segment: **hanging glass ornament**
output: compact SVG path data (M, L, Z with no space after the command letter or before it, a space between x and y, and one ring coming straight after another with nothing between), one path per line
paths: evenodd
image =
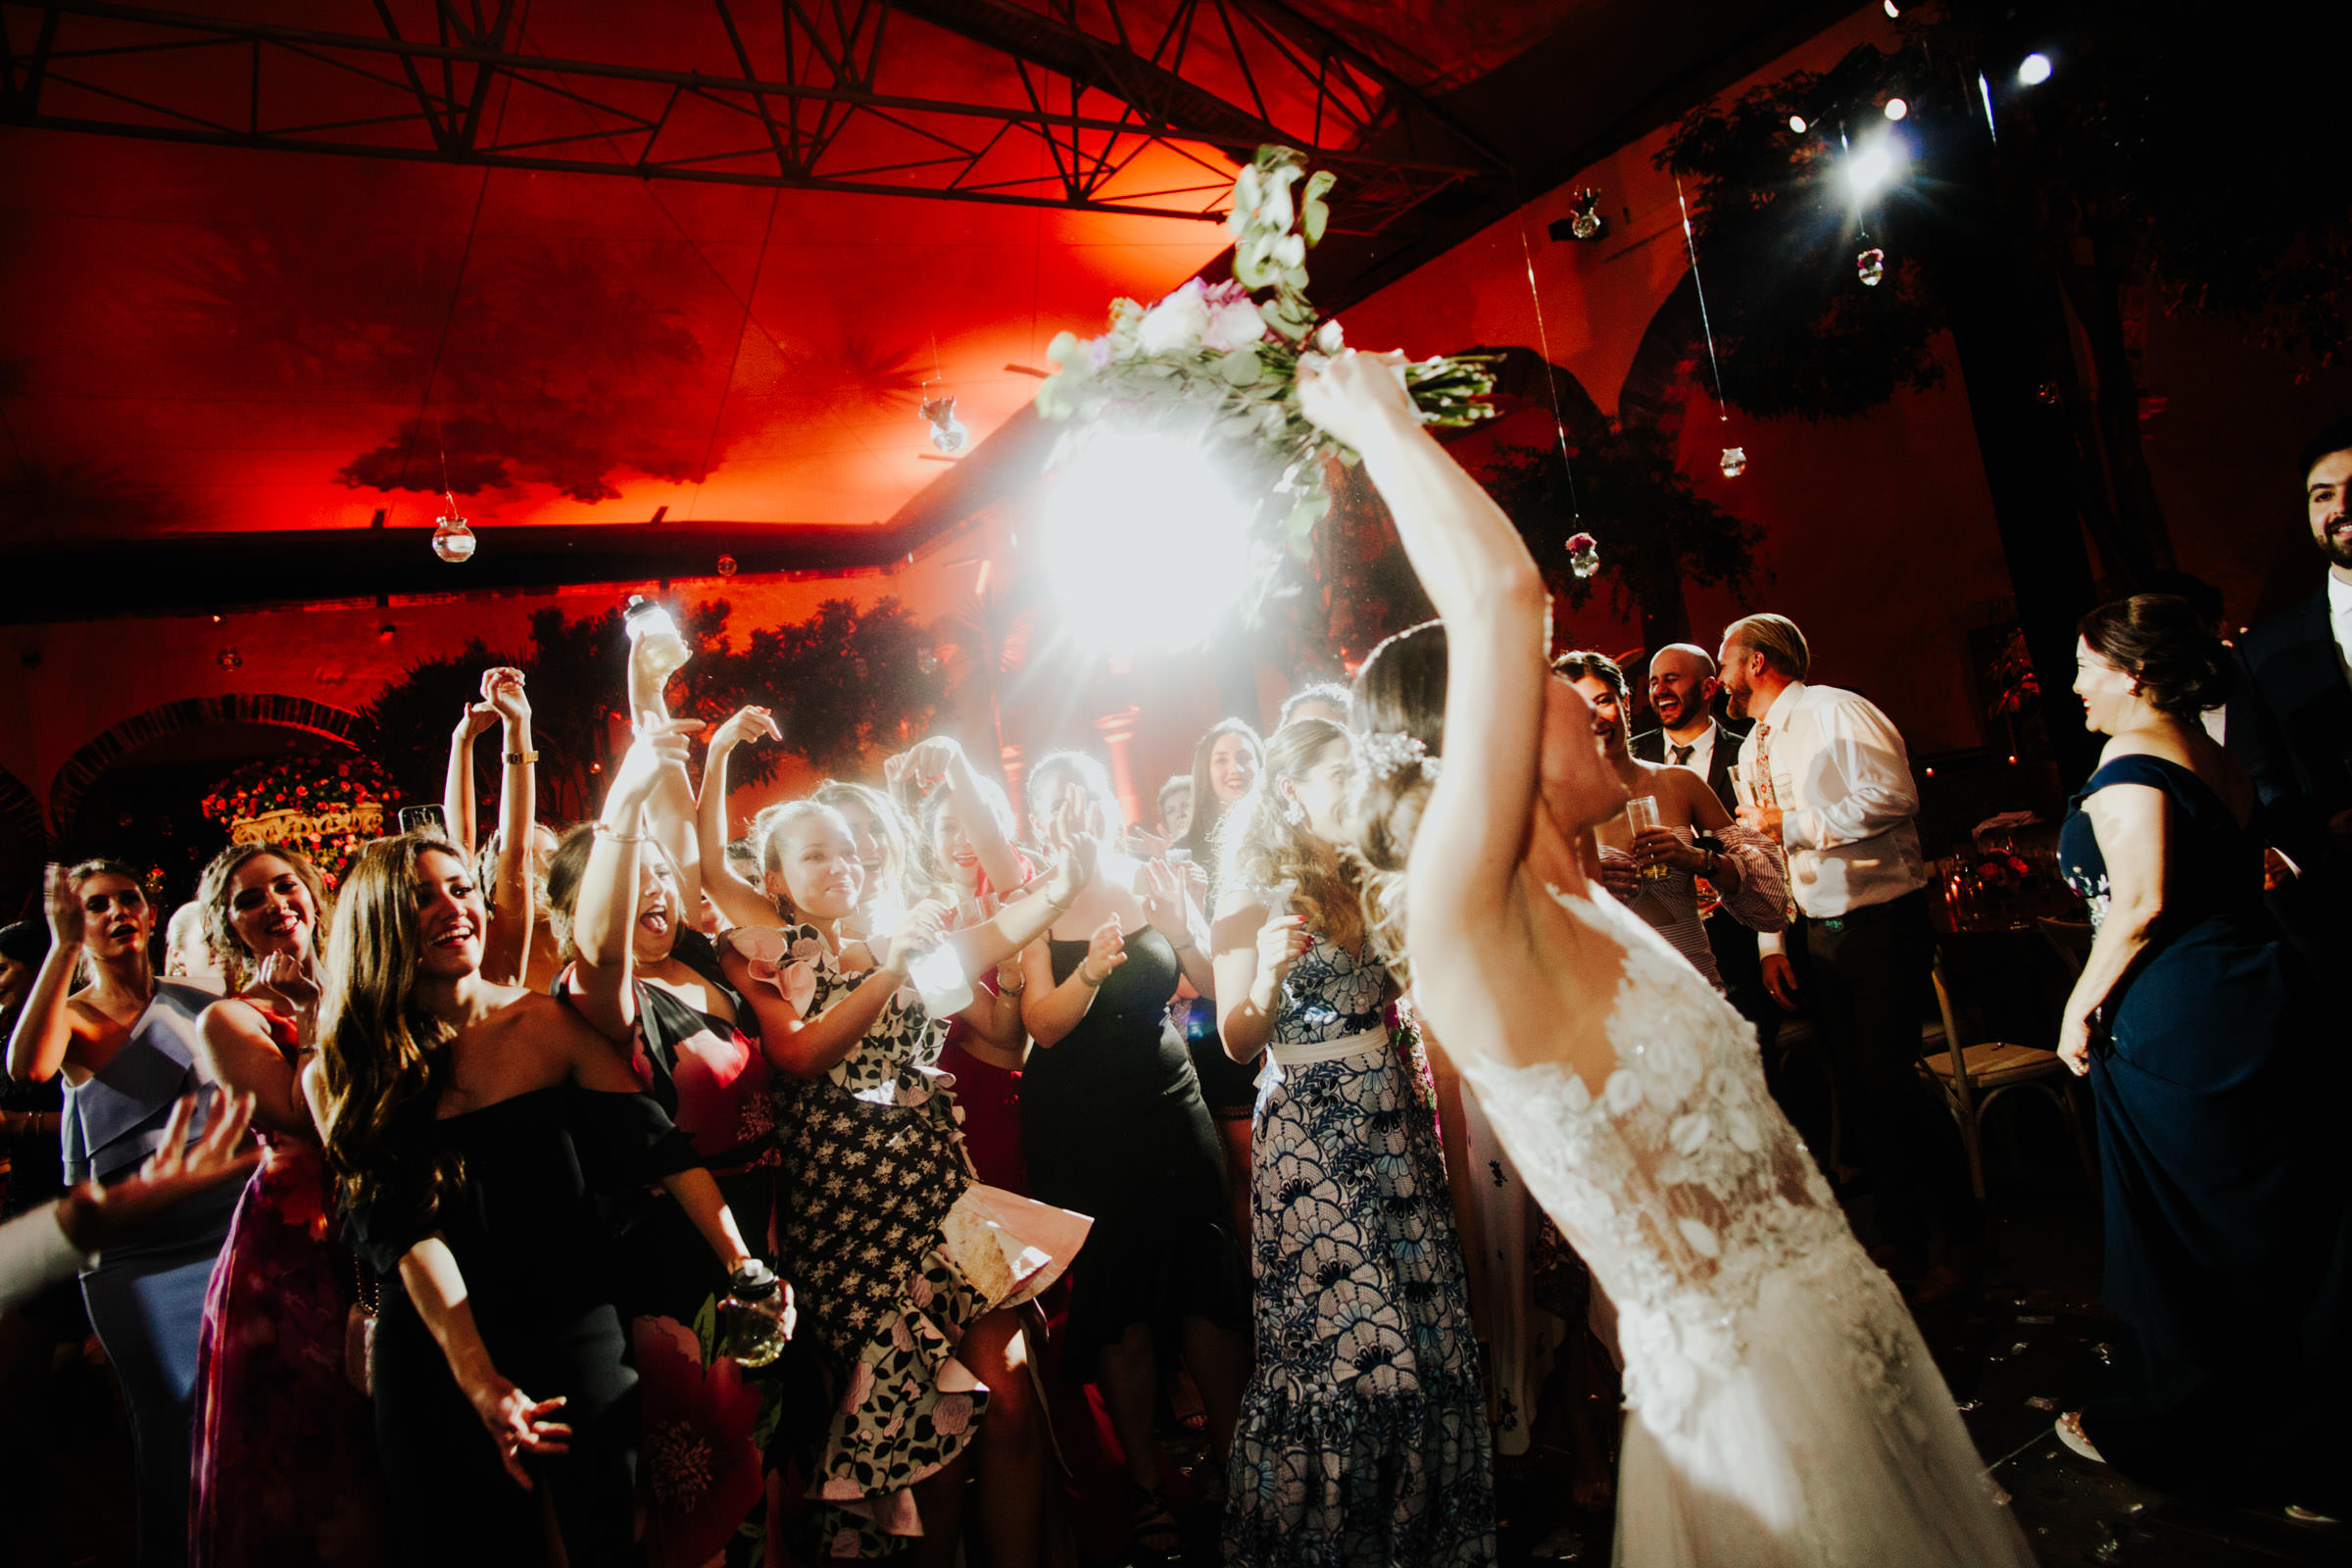
M1572 572L1580 579L1590 578L1597 571L1599 564L1596 542L1591 533L1579 532L1566 541Z
M968 429L956 416L956 399L953 393L924 400L920 406L922 416L931 424L930 439L935 448L944 455L954 455L961 450L968 439Z
M1721 470L1726 478L1736 478L1743 472L1747 465L1747 457L1742 446L1730 446L1723 448L1720 463Z
M737 560L730 555L721 555L716 562L716 571L723 577L730 577L736 574L738 567Z
M477 541L466 518L458 514L454 493L445 492L446 513L437 518L431 544L435 555L444 563L457 564L467 562L476 550Z
M1574 210L1570 221L1570 231L1574 238L1581 241L1596 240L1606 232L1606 219L1598 212L1599 192L1589 188L1579 192L1574 199Z
M1885 257L1883 249L1872 247L1861 252L1856 259L1856 267L1860 282L1865 286L1875 287L1881 283L1885 270Z
M238 668L242 663L241 654L234 647L221 649L217 656L217 661L220 667L230 669Z

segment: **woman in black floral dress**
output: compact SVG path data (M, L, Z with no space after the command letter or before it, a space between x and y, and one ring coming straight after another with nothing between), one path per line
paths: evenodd
M704 787L705 889L737 925L723 943L725 974L760 1017L764 1054L780 1072L777 1120L783 1159L778 1230L785 1271L845 1386L808 1480L820 1556L880 1556L911 1538L916 1562L946 1564L955 1550L966 1454L979 1432L983 1535L998 1568L1026 1568L1037 1559L1044 1437L1026 1369L1027 1346L1013 1311L1055 1280L1086 1233L1086 1222L972 1180L948 1094L933 1068L945 1032L908 980L908 964L946 940L971 974L1037 938L1094 873L1094 843L1077 843L1042 892L943 939L944 906L929 901L905 913L887 943L845 937L841 926L858 907L863 872L851 832L836 810L814 802L795 803L774 816L764 842L766 893L754 889L723 862L726 754L767 722L739 713L712 735Z

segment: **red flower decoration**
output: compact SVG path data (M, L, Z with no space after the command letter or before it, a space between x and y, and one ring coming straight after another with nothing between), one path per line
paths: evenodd
M751 1440L761 1404L758 1391L746 1386L736 1363L721 1356L705 1373L695 1333L667 1318L636 1318L631 1329L640 1379L643 1443L639 1472L645 1497L647 1558L657 1568L698 1568L716 1559L765 1492L760 1452Z

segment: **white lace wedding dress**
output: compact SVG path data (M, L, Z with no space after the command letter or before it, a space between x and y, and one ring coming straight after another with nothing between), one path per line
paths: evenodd
M1904 1568L1908 1565L1995 1568L2034 1561L1897 1291L1858 1245L1807 1150L1767 1094L1751 1027L1645 923L1611 900L1555 895L1572 919L1603 931L1629 953L1605 1030L1616 1059L1595 1093L1564 1063L1512 1067L1464 1050L1452 1057L1527 1182L1617 1306L1627 1410L1617 1506L1616 1568Z

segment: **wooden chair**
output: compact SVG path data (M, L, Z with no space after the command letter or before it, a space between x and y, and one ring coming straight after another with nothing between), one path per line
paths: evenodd
M1940 1023L1924 1025L1921 1069L1940 1090L1960 1131L1969 1163L1974 1192L1981 1202L1985 1196L1981 1128L1984 1117L1996 1100L2014 1088L2030 1088L2048 1097L2065 1116L2086 1174L2095 1181L2095 1164L2072 1090L2072 1074L2053 1051L2006 1042L1965 1043L1961 1035L1939 956L1933 973Z
M2072 975L2079 978L2090 949L2094 933L2088 920L2077 920L2043 916L2036 919L2038 929Z

